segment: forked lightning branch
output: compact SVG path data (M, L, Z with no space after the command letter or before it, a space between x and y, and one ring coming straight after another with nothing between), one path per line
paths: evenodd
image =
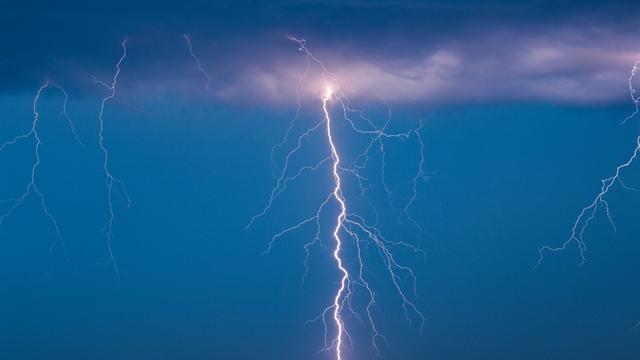
M321 322L324 329L323 350L331 354L337 360L347 360L349 352L361 353L350 332L352 319L358 319L370 332L370 347L376 357L380 356L382 343L386 340L378 323L377 308L378 290L374 288L370 279L373 275L369 264L374 260L369 258L372 251L384 265L382 270L397 295L397 299L408 322L415 323L421 329L425 320L423 315L414 303L416 296L416 277L412 268L401 261L396 253L399 248L407 249L416 256L425 254L412 243L388 239L374 222L355 212L350 206L350 195L343 186L346 177L353 177L360 188L359 195L366 194L369 189L364 171L373 164L372 153L381 153L380 178L385 197L392 195L384 179L385 157L385 143L394 140L403 143L412 138L418 144L419 160L415 165L415 175L409 180L411 197L402 210L411 223L418 225L410 214L418 182L425 180L423 146L421 132L422 124L410 131L394 133L387 131L392 116L386 116L381 126L365 115L364 111L352 108L348 99L339 86L339 81L306 46L305 40L288 37L298 45L306 60L304 70L296 86L297 107L295 116L285 134L283 140L274 147L271 158L281 148L292 147L284 156L284 163L276 178L276 182L264 208L250 220L247 228L266 215L290 183L300 179L304 174L327 170L331 175L331 189L310 216L276 233L269 242L265 253L270 253L278 239L307 227L314 227L315 235L305 242L305 277L309 269L308 262L312 246L321 242L322 219L333 218L331 232L331 256L338 275L335 291L326 295L327 305L313 321ZM296 123L300 118L303 94L301 89L314 69L318 70L320 77L319 87L314 90L318 106L322 111L322 117L304 130L291 145L290 138ZM345 121L352 133L367 137L368 143L352 163L347 163L341 155L340 148L334 135L334 124ZM323 136L328 154L318 162L296 168L291 165L293 159L299 155L310 138ZM364 299L365 305L359 310L354 303L355 298ZM331 114L337 109L340 116L336 117ZM337 205L337 214L331 207Z

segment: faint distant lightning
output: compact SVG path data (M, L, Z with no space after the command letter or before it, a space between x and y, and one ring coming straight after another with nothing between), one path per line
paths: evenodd
M630 75L628 79L628 84L629 94L634 104L635 109L632 113L625 118L622 122L623 125L630 119L636 116L640 110L640 96L636 96L636 91L633 85L633 81L637 73L640 68L640 61L636 61L633 66Z
M109 154L105 144L104 133L104 113L106 103L116 96L117 83L121 70L121 66L127 55L127 41L125 38L121 43L123 52L115 66L115 71L110 84L94 78L95 83L104 86L110 93L101 100L98 117L99 121L99 130L98 134L99 142L99 146L103 154L103 168L107 190L108 213L108 219L104 227L107 245L108 258L107 263L112 265L116 275L116 283L120 278L118 262L114 255L112 244L112 230L115 217L113 206L113 190L114 184L118 184L122 192L128 203L131 207L131 200L123 182L113 176L109 166Z
M75 140L79 145L84 146L83 142L79 138L77 133L73 122L69 116L67 110L68 105L69 97L65 89L59 85L53 84L53 86L60 90L64 96L63 107L60 116L64 117L68 124L71 132L73 135Z
M420 225L413 217L410 213L409 210L414 203L416 199L417 195L417 189L418 181L426 182L428 178L424 169L425 158L424 157L424 144L421 137L420 130L422 129L423 125L422 121L420 121L419 125L414 131L415 136L417 137L420 145L420 158L417 172L411 180L412 185L412 189L411 195L403 210L405 217L422 233L422 228Z
M206 78L207 79L206 84L206 88L208 91L210 87L210 83L212 82L212 77L209 73L209 72L205 70L201 64L200 60L195 54L193 50L192 43L190 38L187 34L183 34L183 36L188 46L188 50L190 55L193 59L199 72L203 74Z
M637 191L639 190L628 186L622 181L622 171L631 166L636 159L640 156L640 135L636 139L636 145L630 157L623 163L617 166L612 176L601 180L602 185L600 190L591 203L582 209L574 223L571 229L569 238L557 247L545 246L539 249L539 258L536 267L540 265L544 258L545 253L565 250L571 243L575 242L578 247L581 260L579 264L583 265L586 260L586 256L587 246L583 238L583 235L596 215L599 208L603 209L610 224L615 232L616 228L606 197L615 184L619 183L621 187L627 190ZM640 68L640 61L636 61L631 71L628 81L629 92L635 108L633 112L622 121L622 125L639 113L640 97L635 96L636 90L632 84Z
M330 202L335 201L339 209L332 231L333 246L332 257L340 276L339 284L332 301L316 319L324 324L324 350L333 352L335 360L344 360L347 342L353 345L353 341L347 329L346 316L352 316L360 320L365 327L368 323L372 336L371 345L376 357L380 355L379 342L385 339L378 329L374 313L377 295L367 278L372 271L366 265L365 255L371 251L380 256L393 286L399 294L407 321L418 319L422 328L424 317L410 299L405 289L407 278L411 283L411 292L416 292L415 275L412 269L399 263L392 250L400 247L423 255L421 250L408 243L386 240L376 226L368 223L365 218L352 211L347 204L343 184L343 176L353 176L363 196L372 185L367 185L368 179L360 172L368 166L371 152L376 151L382 153L382 167L386 166L384 155L384 141L391 139L405 140L415 135L421 151L418 173L412 178L412 193L403 211L417 225L407 212L415 200L417 181L425 178L423 150L424 146L420 134L421 126L405 133L388 133L386 129L390 120L390 113L383 126L378 126L361 111L351 108L348 100L339 88L333 88L337 83L335 76L326 69L323 63L306 48L304 40L288 37L299 45L299 50L306 55L306 67L296 86L297 104L296 112L281 142L274 146L271 156L275 168L274 153L278 149L289 145L288 138L301 114L301 87L308 75L312 63L319 67L322 79L326 80L322 101L322 118L300 134L292 147L286 152L282 169L275 174L275 184L264 208L249 220L247 228L251 227L258 219L266 215L280 195L286 190L288 185L308 172L313 172L330 163L333 183L331 192L325 195L322 202L313 215L275 234L269 242L265 254L270 252L276 240L307 225L315 225L315 236L303 246L306 252L304 279L309 269L307 264L312 246L320 244L321 234L320 220ZM368 146L349 164L344 164L335 142L332 116L329 107L330 101L335 101L350 129L359 134L371 137ZM291 162L309 140L324 127L329 154L321 159L290 173ZM352 299L359 294L361 288L367 300L363 310L366 315L366 321L360 316L352 303ZM388 196L392 195L383 178L382 186ZM329 336L329 320L335 330L333 336ZM355 258L346 258L351 251L355 254ZM384 178L384 169L380 175Z
M56 218L50 210L48 206L44 195L39 188L37 181L37 172L41 162L41 155L40 150L43 143L38 130L38 126L40 121L40 114L38 110L38 104L43 93L48 87L55 87L63 94L64 98L62 111L60 115L65 118L74 137L76 142L81 145L81 143L77 135L73 122L67 113L68 95L64 88L58 85L45 81L38 89L34 97L32 104L32 110L33 118L30 130L27 132L16 136L11 140L0 145L0 152L6 148L19 142L31 138L35 139L34 154L34 161L31 168L30 180L25 189L17 198L0 201L4 203L12 204L5 213L0 216L0 225L2 225L7 218L12 215L17 208L21 206L30 195L35 194L40 200L40 204L43 211L46 216L50 221L55 231L56 239L50 246L50 255L59 244L66 251L66 250L60 227Z

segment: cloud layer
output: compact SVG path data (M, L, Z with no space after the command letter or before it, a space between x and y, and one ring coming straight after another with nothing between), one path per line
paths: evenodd
M1 15L5 53L0 55L1 92L25 91L44 78L75 84L80 91L89 89L88 75L108 76L119 53L119 40L127 35L131 52L123 72L123 85L136 89L140 95L172 90L195 96L203 93L202 83L183 42L182 33L190 33L195 51L214 79L208 93L221 101L240 103L249 101L275 104L291 102L305 67L305 57L285 35L290 34L306 38L308 47L335 75L334 85L351 97L367 100L380 98L395 103L451 103L475 101L546 101L583 104L595 104L622 101L628 98L627 80L634 61L640 59L640 29L633 4L624 2L606 4L583 2L577 7L562 1L529 1L514 5L509 2L480 3L475 1L444 2L270 2L192 3L187 7L177 2L153 3L144 1L136 3L113 3L106 7L69 3L57 6L44 2L28 2ZM306 95L319 96L326 82L313 67L299 90Z

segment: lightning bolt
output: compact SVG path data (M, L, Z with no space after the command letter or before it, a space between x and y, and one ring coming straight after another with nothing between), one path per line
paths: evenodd
M103 228L106 240L108 260L105 262L113 267L116 277L116 283L120 281L119 265L113 251L112 240L113 225L115 218L113 199L114 185L118 185L130 208L132 204L124 183L113 175L110 169L109 157L109 153L105 144L104 132L105 128L104 114L106 104L116 96L118 80L121 70L121 66L127 56L127 40L125 39L121 42L122 52L121 56L115 65L115 71L110 83L99 80L93 77L95 83L100 85L108 90L108 94L101 99L98 116L99 124L98 141L100 149L103 155L103 169L107 191L108 218Z
M420 249L408 243L386 239L378 228L350 209L343 185L345 176L352 176L358 184L362 197L373 187L362 173L367 166L373 152L381 152L382 159L381 180L383 188L389 197L391 193L384 179L385 158L384 145L386 141L394 140L404 141L413 136L420 145L420 160L418 172L412 179L413 188L409 199L403 210L411 220L408 210L416 199L417 181L427 178L424 171L424 146L420 132L422 125L404 133L390 133L386 130L391 118L391 112L382 126L378 126L361 111L351 107L345 94L339 89L333 89L338 80L307 47L305 40L289 36L288 39L297 43L306 60L304 71L296 86L297 106L295 114L281 141L272 148L271 159L274 164L275 184L264 208L251 218L246 228L250 228L257 220L266 215L289 184L297 180L305 174L316 171L329 165L333 181L332 191L328 193L313 215L276 233L269 242L264 254L268 254L278 239L309 225L315 226L315 236L303 245L306 253L304 279L309 271L308 262L312 246L321 245L321 220L330 202L335 202L339 210L332 229L332 257L339 275L339 284L332 298L332 302L311 322L321 321L324 327L324 342L323 351L332 352L335 360L344 360L348 344L354 345L348 327L347 318L353 317L369 328L372 336L371 346L376 358L380 356L379 344L386 339L379 330L375 317L377 293L368 279L373 271L366 266L366 253L372 249L381 259L393 287L399 296L406 319L411 323L412 319L418 319L421 329L426 319L410 299L416 296L416 278L413 270L399 262L394 254L394 248L408 249L417 254L424 254ZM321 77L326 83L321 100L323 117L302 132L293 146L289 145L289 138L300 116L302 104L302 87L313 64L319 66ZM341 111L342 117L348 124L348 128L359 134L368 136L370 140L364 151L356 156L354 161L349 164L345 163L335 142L333 125L336 120L331 116L330 103L335 103ZM291 171L291 162L312 137L320 134L323 127L328 148L328 154L318 161ZM274 153L282 147L290 147L284 158L284 163L280 172L276 171ZM352 303L353 298L362 293L367 300L363 310L366 315L365 320ZM351 251L355 254L354 259L346 258ZM411 296L406 289L408 280L412 294ZM329 328L334 328L332 336Z
M340 315L340 305L347 282L349 278L349 273L342 263L341 252L342 242L340 236L340 231L343 227L347 212L345 200L342 194L341 179L339 172L340 158L332 137L331 118L327 105L328 100L332 97L332 93L330 88L322 99L322 106L325 117L326 130L328 142L331 150L331 157L333 161L332 170L335 186L332 195L339 204L340 210L333 233L333 237L335 240L335 248L333 252L333 256L336 262L338 268L341 273L340 286L337 290L333 305L333 319L338 330L335 342L336 356L338 360L342 360L342 345L343 341L344 325Z
M195 54L193 50L192 43L190 38L187 34L183 34L183 38L184 38L188 46L188 50L190 55L194 61L197 68L200 73L205 76L206 80L207 78L206 84L206 88L208 91L210 87L210 83L212 82L212 77L209 72L204 69L199 59Z
M539 258L536 267L540 265L544 259L544 255L549 252L556 252L564 250L573 243L577 245L579 252L580 260L579 264L583 265L586 259L587 246L583 237L591 222L595 217L600 209L604 210L606 217L615 232L616 228L606 197L616 184L627 190L638 191L637 189L627 186L622 179L622 172L633 164L640 154L640 135L636 139L635 148L626 161L617 166L611 176L601 180L602 184L600 190L592 201L581 210L572 227L568 239L557 247L545 246L539 249ZM636 109L622 121L622 125L637 115L639 111L640 101L640 97L636 96L636 90L632 84L640 68L640 60L635 62L631 70L628 80L629 93Z
M0 201L0 203L8 203L10 206L7 211L0 216L0 225L3 225L6 219L14 213L16 209L20 207L29 196L34 195L40 200L40 205L44 214L49 220L55 232L55 241L51 243L49 249L51 262L53 253L58 246L61 246L66 256L66 248L59 223L47 204L46 198L40 189L37 180L37 174L41 161L41 147L43 143L38 127L40 122L40 113L38 109L38 104L42 95L48 88L53 87L62 93L64 97L62 109L60 116L64 117L76 142L80 145L82 144L77 135L74 124L67 112L67 108L69 97L64 88L47 80L38 88L32 102L32 112L33 116L30 129L25 133L17 135L12 139L0 145L0 152L11 146L30 139L35 140L34 151L34 161L31 166L30 180L26 185L24 192L15 198Z

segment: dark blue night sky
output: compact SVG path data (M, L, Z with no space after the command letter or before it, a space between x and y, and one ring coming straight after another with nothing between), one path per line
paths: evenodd
M323 118L321 97L327 82L315 63L299 86L306 57L286 35L307 39L306 45L335 75L330 83L380 127L392 109L388 132L410 132L420 125L426 180L416 182L416 198L408 210L422 231L402 215L421 156L417 137L384 142L385 157L372 151L366 174L370 187L363 198L353 178L345 180L344 191L351 208L376 223L388 240L415 244L425 251L423 257L399 247L396 258L414 269L418 295L410 298L425 318L422 331L417 317L405 321L401 300L379 260L367 254L367 273L377 290L376 325L387 340L380 343L380 359L416 360L431 359L640 359L639 210L640 169L631 163L605 197L615 228L610 224L602 202L584 234L586 263L582 264L576 240L563 251L548 254L536 269L540 247L562 245L583 207L591 204L605 180L632 155L640 129L640 117L621 123L634 109L628 81L634 62L640 59L640 7L632 2L482 1L193 1L119 1L103 2L5 1L0 12L0 144L30 131L35 93L46 82L63 87L70 96L67 109L82 144L77 144L61 111L65 97L54 85L46 88L37 104L41 160L34 177L50 211L56 218L64 241L56 243L56 233L34 192L0 224L0 359L297 360L335 359L334 351L323 352L323 323L311 322L333 299L340 277L332 257L331 225L339 211L331 202L321 220L321 242L311 247L305 282L305 245L316 233L311 226L279 238L268 255L261 255L274 234L312 215L334 184L327 165L291 183L267 214L245 230L248 221L264 207L274 183L271 153L296 114L296 87L300 95L300 115L287 145L273 155L278 170L300 134ZM30 137L0 150L0 217L7 213L30 181L36 141ZM115 97L105 104L104 135L111 173L126 184L132 206L116 185L112 198L114 213L112 248L120 279L110 259L104 229L108 214L103 156L98 143L100 102L110 93L91 77L110 82L125 39L128 53L122 64ZM329 103L335 140L346 163L362 151L368 140L353 134L336 101ZM344 314L354 344L345 346L343 360L373 360L370 326ZM293 160L291 174L329 155L323 131L317 132ZM210 83L191 57L183 35L188 35ZM348 267L356 269L353 248L344 249ZM363 297L355 297L353 308L363 310Z

